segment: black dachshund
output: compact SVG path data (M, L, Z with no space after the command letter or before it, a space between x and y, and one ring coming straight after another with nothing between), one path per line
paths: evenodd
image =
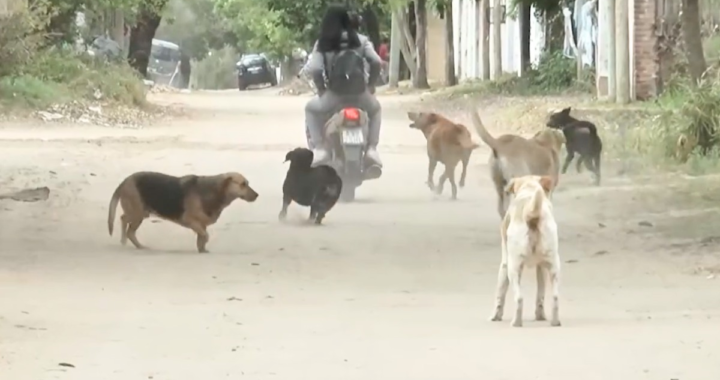
M333 167L322 165L313 168L311 165L313 161L313 151L303 148L296 148L286 154L285 162L290 161L290 165L283 186L283 205L279 215L279 220L285 220L288 207L292 201L303 206L311 206L309 220L320 225L327 212L331 210L339 198L342 188L342 181Z

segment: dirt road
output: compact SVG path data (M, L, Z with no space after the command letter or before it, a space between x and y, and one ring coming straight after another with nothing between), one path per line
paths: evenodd
M302 109L305 98L274 96L271 90L161 95L159 103L185 103L192 113L188 118L140 130L55 126L0 128L0 188L47 185L53 190L47 203L0 203L0 380L88 380L311 379L315 380L564 379L720 379L720 291L717 280L690 273L691 261L669 251L663 234L638 222L663 219L642 209L631 182L608 174L602 189L589 187L589 177L569 173L554 200L561 233L561 253L564 261L561 306L562 328L534 321L528 308L523 329L509 327L510 301L503 323L489 323L499 257L498 217L485 163L488 151L481 149L474 155L468 183L456 202L432 196L425 186L426 164L423 135L409 129L398 98L386 98L381 152L386 166L383 178L360 187L356 204L338 204L319 229L302 225L308 210L291 207L288 226L277 223L286 150L304 144ZM175 174L241 171L261 195L255 204L235 202L210 231L209 255L196 254L193 233L165 222L145 223L137 236L152 250L142 251L120 246L118 236L107 236L106 217L110 193L123 177L137 170L156 170ZM534 275L527 272L523 282L526 300L534 299Z

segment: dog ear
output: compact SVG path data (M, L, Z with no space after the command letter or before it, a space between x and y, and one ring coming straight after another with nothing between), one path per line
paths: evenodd
M220 183L219 190L220 194L224 195L227 189L233 181L233 176L229 174L225 174L225 176L224 177Z
M567 107L567 108L562 109L561 113L568 115L569 115L571 111L571 107Z
M505 192L509 194L515 194L515 186L516 180L517 179L513 178L507 183L504 189Z
M552 177L548 176L541 176L539 180L539 182L546 194L550 194L552 190L553 185L553 181Z

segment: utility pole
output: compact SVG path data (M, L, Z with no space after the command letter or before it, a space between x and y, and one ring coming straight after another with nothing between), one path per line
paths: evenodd
M479 7L480 5L480 18L478 23L479 33L481 41L480 61L481 73L480 78L483 80L490 80L490 35L489 12L489 0L480 0Z
M500 78L502 74L502 41L501 37L502 11L502 7L501 0L494 0L492 10L492 26L491 24L493 43L492 55L493 63L492 74L491 79L496 80Z
M627 0L615 0L615 20L616 74L616 102L620 104L626 104L630 102L630 71L629 48L629 10Z
M529 3L521 2L517 3L518 11L518 15L517 19L519 20L520 28L520 39L519 39L521 47L520 62L521 63L519 73L520 76L525 75L530 68L531 63L530 52L531 19L531 7Z
M607 37L606 50L608 66L607 77L607 91L608 99L615 102L617 98L616 84L616 53L615 12L616 0L601 0L603 5L602 11L607 15L605 19L606 23L605 29L607 33Z
M397 11L392 11L391 28L390 54L389 71L389 87L394 88L398 88L399 81L401 53L400 48L401 41L400 26L398 18Z
M445 86L454 86L458 84L458 79L455 70L455 48L454 43L455 37L453 18L453 13L452 0L448 0L446 5L444 17L445 21Z

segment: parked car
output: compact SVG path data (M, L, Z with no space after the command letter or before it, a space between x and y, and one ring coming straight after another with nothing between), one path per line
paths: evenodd
M264 55L260 54L248 54L242 56L240 60L236 63L238 82L238 87L240 91L245 90L248 86L268 83L272 86L276 86L278 82L275 69Z
M148 65L148 73L149 79L159 84L168 85L172 86L178 82L179 73L176 72L181 56L180 48L177 44L167 41L157 39L153 39L150 57Z

